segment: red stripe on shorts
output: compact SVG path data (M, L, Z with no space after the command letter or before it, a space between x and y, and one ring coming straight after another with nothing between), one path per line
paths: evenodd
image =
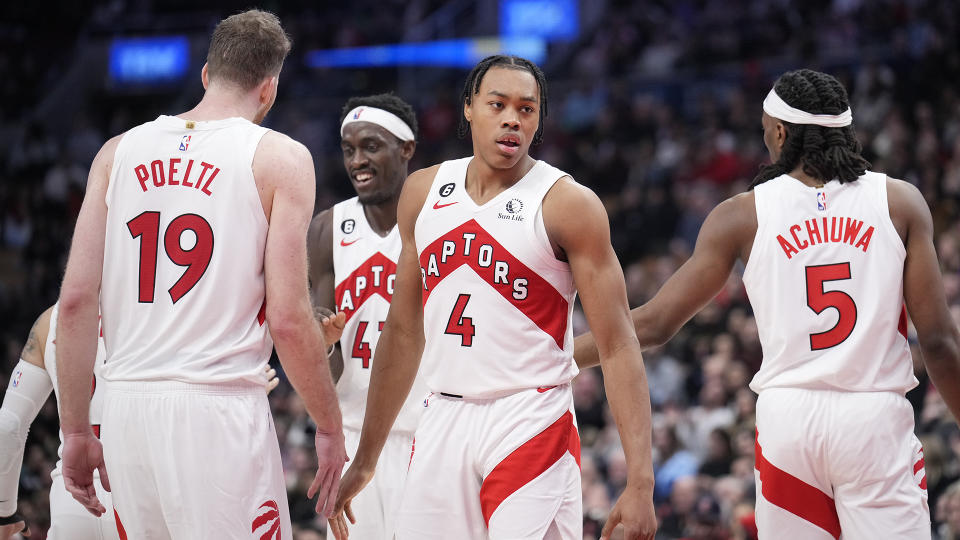
M841 530L834 500L819 489L776 467L763 456L757 433L757 439L755 445L755 466L760 476L762 494L767 501L823 529L837 539L840 538Z
M114 513L115 521L117 526L119 538L121 540L127 540L127 536L116 509L114 509Z
M579 437L573 422L573 414L568 411L549 427L520 446L498 464L484 480L480 492L481 506L485 522L488 526L491 516L504 500L519 489L540 475L569 452L575 457L579 466L580 458Z

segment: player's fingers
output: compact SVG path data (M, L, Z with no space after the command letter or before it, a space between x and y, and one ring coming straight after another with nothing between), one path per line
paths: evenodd
M279 379L275 377L274 377L269 380L267 384L266 389L267 394L268 394L274 390L279 384Z
M26 537L30 537L31 535L31 531L29 527L24 523L26 522L20 522L20 524L23 524L23 527L20 532L21 532L22 536Z
M351 524L356 524L356 520L351 507L351 501L348 500L345 505L344 508L345 513Z
M614 509L609 516L603 528L602 528L600 540L609 540L610 537L614 529L619 522L620 518L619 513Z
M101 484L107 492L111 492L110 481L105 464L102 460L99 466L98 465L98 469L100 476Z
M339 312L335 315L335 319L334 323L339 329L343 329L345 325L346 317L345 312Z
M309 488L307 494L308 499L312 499L319 489L323 479L324 470L318 469L314 479Z
M330 518L333 514L334 502L329 500L331 498L330 487L332 480L329 468L327 468L320 486L318 490L318 498L316 508L316 512L326 518Z
M337 495L339 490L339 486L341 481L341 476L342 466L340 467L335 467L335 469L332 473L331 484L328 493L327 505L326 506L328 511L333 515Z

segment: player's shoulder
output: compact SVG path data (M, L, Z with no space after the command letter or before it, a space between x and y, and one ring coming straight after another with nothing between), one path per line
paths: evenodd
M287 160L296 160L306 158L312 160L312 157L308 149L304 144L289 136L280 132L272 130L267 130L261 138L257 150L258 154L263 153L265 157L272 159Z
M429 190L442 164L438 164L415 171L408 176L404 184L401 194L401 201L406 200L408 204L413 204L418 208L423 205ZM419 201L418 205L415 201Z
M576 215L584 216L594 212L600 212L605 214L605 208L599 196L589 187L576 181L570 174L564 174L553 183L544 196L543 202L544 216L553 215L565 216Z
M902 232L908 229L912 223L926 224L932 220L928 204L921 191L914 185L909 182L887 176L886 180L887 192L887 202L891 219L898 230Z
M44 352L47 339L49 334L53 310L53 306L46 309L35 321L32 326L20 357L25 361L42 368L44 367Z
M332 230L332 226L334 211L334 207L330 207L321 211L312 218L308 232L308 237L312 246L315 242L322 247L319 242L324 236L328 236Z

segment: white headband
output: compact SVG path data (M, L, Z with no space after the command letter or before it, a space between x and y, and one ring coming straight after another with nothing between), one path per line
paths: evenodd
M819 125L832 128L849 126L852 122L852 114L849 108L838 115L812 114L792 107L782 100L772 88L763 102L763 109L769 116L795 124Z
M350 111L345 117L342 123L340 133L342 137L346 125L355 122L367 122L379 125L403 141L411 141L416 140L411 129L404 121L394 114L385 110L373 107L363 106L359 106Z

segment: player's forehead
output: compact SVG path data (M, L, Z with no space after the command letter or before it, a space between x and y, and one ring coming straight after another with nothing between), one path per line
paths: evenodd
M366 140L372 140L383 143L390 141L394 136L386 128L374 123L363 121L356 121L349 123L343 127L341 138L341 143L347 145L357 145L361 144Z
M482 78L478 93L481 97L490 95L539 102L539 87L536 79L530 71L524 68L517 68L510 66L491 66Z

